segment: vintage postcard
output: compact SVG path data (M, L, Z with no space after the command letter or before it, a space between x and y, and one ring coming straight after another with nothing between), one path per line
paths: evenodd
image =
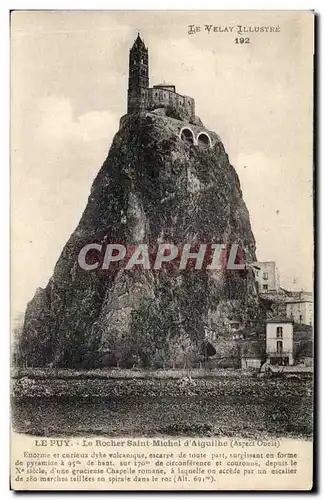
M56 11L14 11L11 15L11 313L11 489L20 490L307 490L313 489L313 361L314 357L313 262L313 103L314 12L305 11Z

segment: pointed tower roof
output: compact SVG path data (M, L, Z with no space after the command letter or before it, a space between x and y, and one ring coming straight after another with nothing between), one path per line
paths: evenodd
M136 49L146 49L145 45L143 41L140 36L139 31L136 40L134 42L133 46L131 50Z

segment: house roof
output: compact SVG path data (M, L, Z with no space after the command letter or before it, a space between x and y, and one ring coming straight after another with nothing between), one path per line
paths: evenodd
M297 291L292 291L285 289L281 287L281 289L285 294L288 298L289 296L293 301L293 299L302 300L300 299L308 300L312 300L313 296L313 293L308 291L301 290Z
M161 84L153 85L153 88L171 88L169 87L175 88L175 85L173 84L163 83L159 83Z
M286 304L289 303L301 303L308 302L313 303L313 298L310 296L306 296L308 297L298 298L293 298L291 297L285 300Z
M268 323L289 323L293 324L293 319L287 317L282 315L278 315L280 316L277 316L270 318L265 321Z

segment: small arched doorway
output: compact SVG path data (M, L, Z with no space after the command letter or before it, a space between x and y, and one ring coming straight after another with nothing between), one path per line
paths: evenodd
M198 135L197 142L198 146L202 149L206 149L210 147L211 146L211 142L210 138L206 133L202 132Z
M180 138L186 143L190 145L193 145L194 143L194 135L191 129L189 128L182 128L180 132Z

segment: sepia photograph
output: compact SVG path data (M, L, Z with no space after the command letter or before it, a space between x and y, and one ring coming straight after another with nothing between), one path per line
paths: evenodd
M121 489L308 490L312 488L314 349L313 107L314 11L179 11L113 11L23 10L11 12L11 486L14 490Z

